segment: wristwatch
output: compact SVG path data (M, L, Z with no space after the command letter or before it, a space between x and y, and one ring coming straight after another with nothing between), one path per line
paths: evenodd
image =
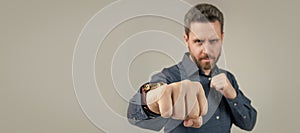
M148 83L143 85L142 87L142 91L144 91L146 93L151 90L153 90L165 84L166 83L160 82L156 83Z
M140 91L141 93L142 106L145 111L146 109L149 113L149 111L152 112L148 107L147 104L146 100L146 96L147 92L150 92L148 91L153 90L165 84L164 82L159 82L157 83L147 83L142 86Z

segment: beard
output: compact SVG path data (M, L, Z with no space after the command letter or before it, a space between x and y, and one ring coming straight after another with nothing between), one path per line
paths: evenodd
M216 57L212 55L206 54L205 54L201 56L197 59L191 52L190 50L190 54L192 58L198 67L203 70L209 70L213 68L214 66L215 68L216 63L218 60L221 54L221 53ZM212 61L208 62L203 62L201 61L205 59L209 59Z
M214 57L210 56L206 54L202 56L198 59L193 55L191 53L191 55L197 66L203 70L208 70L212 69L215 65L215 61L216 62ZM209 59L213 61L207 62L203 62L201 61L205 59Z

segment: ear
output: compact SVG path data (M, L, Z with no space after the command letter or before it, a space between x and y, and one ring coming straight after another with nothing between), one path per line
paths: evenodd
M223 44L224 34L224 32L222 32L221 37L221 44Z
M187 46L188 46L188 42L189 38L187 34L186 36L185 32L183 36L184 37L184 41L186 45Z

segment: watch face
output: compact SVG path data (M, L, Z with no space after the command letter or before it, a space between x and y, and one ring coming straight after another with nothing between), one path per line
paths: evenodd
M144 89L147 91L149 91L151 88L150 84L147 84Z

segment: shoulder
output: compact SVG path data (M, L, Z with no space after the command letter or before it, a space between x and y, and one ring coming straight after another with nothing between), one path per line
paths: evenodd
M172 74L179 73L179 69L178 64L171 66L163 69L162 72L168 74Z
M160 72L152 76L151 81L152 82L164 82L169 84L170 83L178 81L181 79L179 68L177 63L176 65L174 65L169 67L163 68L164 69Z
M178 81L182 78L181 77L180 71L178 65L179 64L174 65L170 67L164 68L162 71L162 72L166 77L167 78L169 83Z
M220 71L217 73L222 73L227 74L225 75L229 78L235 78L234 74L231 72L227 70L221 68L220 67L218 71Z

